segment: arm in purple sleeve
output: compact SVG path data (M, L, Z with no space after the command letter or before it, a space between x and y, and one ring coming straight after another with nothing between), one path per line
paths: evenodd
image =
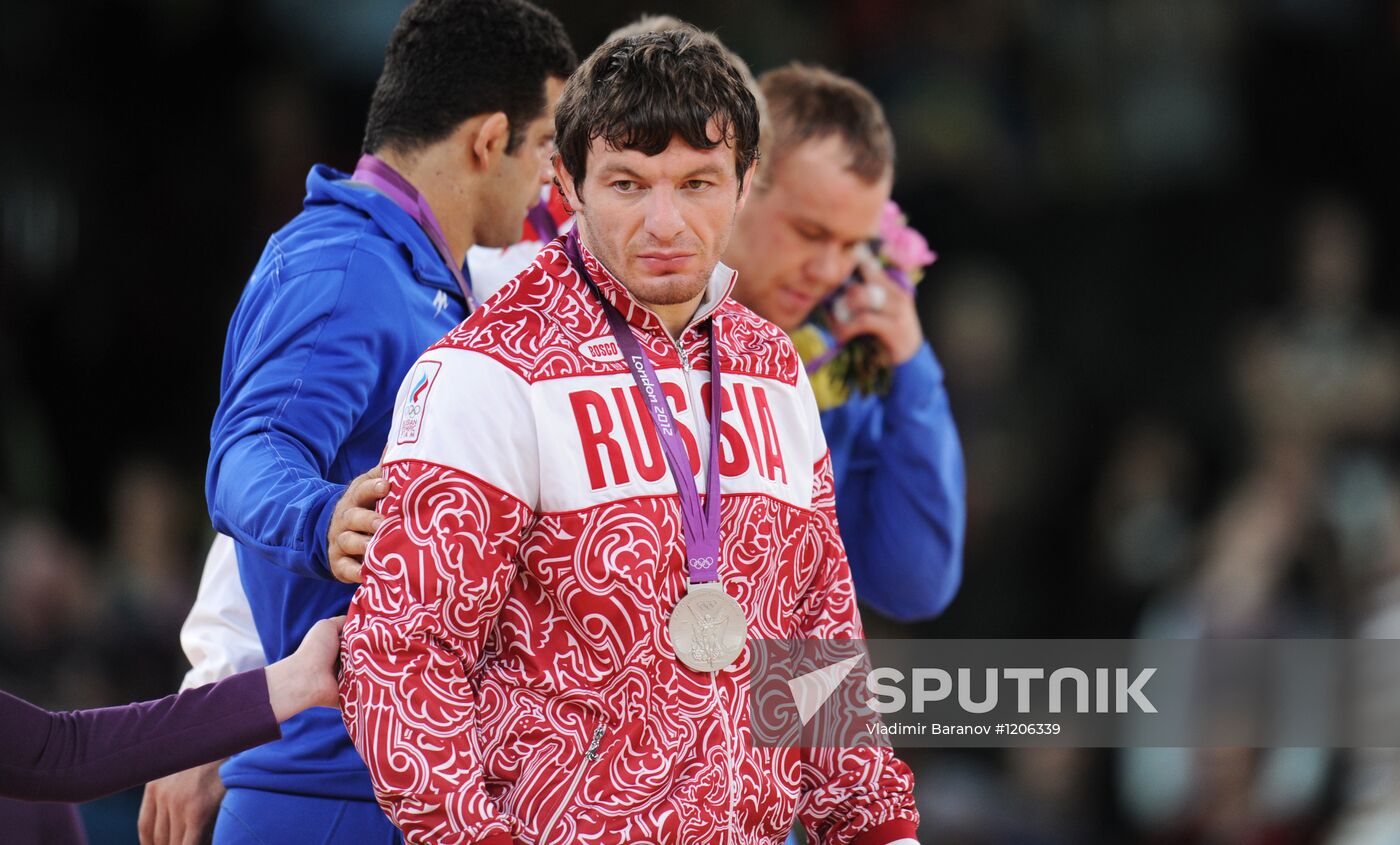
M271 705L264 669L258 669L158 700L117 707L54 714L0 691L0 795L28 800L85 801L198 765L280 737L280 730Z

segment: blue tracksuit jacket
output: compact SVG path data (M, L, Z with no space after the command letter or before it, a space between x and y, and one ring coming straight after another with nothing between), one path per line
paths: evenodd
M845 404L822 412L821 421L832 457L839 523L859 601L898 622L931 618L946 608L960 586L966 514L964 467L959 437L949 408L941 367L927 344L911 359L895 369L891 391L884 397L853 395Z
M315 621L345 612L354 588L334 580L327 569L326 536L332 511L349 481L378 462L386 443L394 402L402 378L422 351L466 317L465 305L446 265L415 221L381 193L345 182L346 175L319 165L309 173L304 210L270 239L232 317L224 353L220 402L212 428L206 492L213 524L236 541L240 575L268 661L291 653ZM367 771L350 742L337 711L317 707L283 724L284 739L238 755L222 771L226 785L335 798L373 799Z

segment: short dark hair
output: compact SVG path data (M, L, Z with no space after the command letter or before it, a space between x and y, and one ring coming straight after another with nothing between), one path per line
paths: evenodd
M893 136L881 106L871 93L857 82L820 67L795 63L765 73L758 80L766 99L774 137L770 146L772 159L766 167L769 173L784 154L805 141L839 136L852 156L847 168L867 183L878 182L892 172L895 156Z
M761 180L767 163L773 133L768 114L765 98L747 62L723 44L714 33L705 33L709 37L714 39L726 57L738 70L750 92L754 95L758 114L759 132L758 146L760 167L756 179ZM692 26L671 15L645 14L637 20L613 31L606 40L612 40L651 31L664 31Z
M556 109L556 144L562 164L580 185L585 177L587 153L592 140L600 138L615 149L635 149L649 156L663 152L677 134L695 149L711 149L722 143L733 146L740 183L758 156L758 107L742 76L718 42L687 23L664 31L644 32L610 40L593 52L568 81ZM712 120L719 126L720 138L716 140L709 135Z
M525 127L545 111L545 83L549 77L567 78L577 65L577 57L562 24L552 14L524 0L415 0L401 15L386 49L384 66L371 99L363 147L368 154L385 147L407 154L446 138L463 121L475 115L504 112L511 128L506 152L514 152L523 139Z

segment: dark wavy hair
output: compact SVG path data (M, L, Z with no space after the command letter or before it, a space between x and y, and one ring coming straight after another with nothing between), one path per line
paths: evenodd
M524 0L417 0L404 10L388 42L384 65L373 94L366 125L363 149L370 154L385 146L406 154L446 138L459 124L475 115L504 112L511 128L506 152L514 152L523 140L526 126L545 112L545 84L548 77L567 78L577 65L577 57L562 24L550 13Z
M758 156L759 124L757 104L743 77L717 41L687 23L661 32L644 32L610 40L587 57L567 83L556 109L556 146L562 163L580 186L585 176L590 142L601 137L611 148L637 150L649 156L663 152L676 135L696 149L709 150L723 143L734 148L736 170L740 183ZM712 122L721 130L718 141L709 135Z

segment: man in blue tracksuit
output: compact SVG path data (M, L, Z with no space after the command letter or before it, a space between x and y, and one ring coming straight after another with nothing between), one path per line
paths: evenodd
M344 612L355 587L333 579L329 561L341 525L331 526L350 481L379 462L401 378L420 353L465 317L471 296L460 268L471 245L506 246L518 240L525 214L549 176L554 101L577 60L556 18L522 0L418 0L403 13L390 41L367 121L365 152L353 177L319 165L310 172L304 210L270 239L232 318L225 351L219 404L212 430L206 492L214 526L235 539L240 575L268 661L286 656L316 620ZM215 843L393 842L399 836L374 802L369 778L335 711L315 708L283 724L284 739L231 758L221 772L228 790L215 828Z
M933 618L949 604L960 585L966 512L962 452L943 383L942 371L922 333L913 297L888 277L865 250L891 194L894 155L893 140L879 103L857 83L818 68L793 65L765 73L759 82L770 117L771 137L750 198L740 215L723 261L738 272L735 298L791 333L801 330L816 309L858 270L858 279L844 293L846 319L831 318L833 340L840 343L860 335L874 335L894 371L887 395L826 395L814 374L826 437L832 455L839 521L859 600L899 622Z

